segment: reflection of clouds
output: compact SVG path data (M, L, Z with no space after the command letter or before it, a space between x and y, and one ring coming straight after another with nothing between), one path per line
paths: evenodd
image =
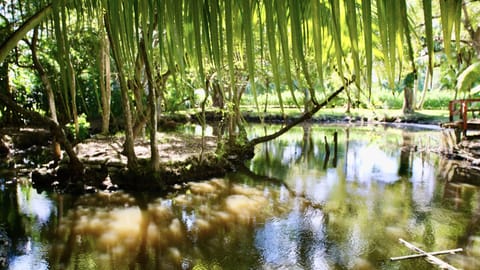
M352 228L349 232L347 241L345 243L347 246L341 249L345 253L341 256L346 260L349 269L356 269L355 266L359 261L359 260L366 252L368 242L364 238L364 233L360 228L359 224L352 224Z
M324 218L323 212L317 209L309 208L307 209L296 209L290 213L287 217L271 219L265 223L264 227L258 230L255 237L255 244L262 254L265 269L302 269L306 266L312 269L329 269L327 256L325 247Z
M348 161L346 165L346 180L351 181L358 181L364 183L369 183L373 181L377 181L389 183L393 183L399 179L398 174L398 162L397 157L390 156L376 146L370 145L353 145L348 152L346 158Z
M329 198L332 190L339 182L339 178L338 174L335 170L329 169L326 174L322 179L322 181L305 181L305 191L307 196L313 201L318 203L322 203L326 202Z
M44 193L38 194L36 189L27 189L25 194L19 186L17 192L18 203L20 210L20 212L30 217L36 217L39 223L43 225L49 220L50 216L54 210L52 202Z
M45 251L43 246L36 243L32 243L31 239L28 239L24 247L26 254L12 258L8 270L23 270L27 269L44 270L50 269L47 262L44 258L46 252Z
M412 198L417 206L418 210L425 211L429 210L430 206L430 202L432 201L434 196L436 179L435 172L435 168L429 163L424 161L420 158L414 158L412 166L412 173L411 182L413 183L413 187Z
M53 204L51 200L44 193L38 194L36 190L28 188L24 189L17 187L17 200L19 211L30 219L35 219L30 229L34 231L40 229L39 227L46 225L54 211ZM40 270L49 269L48 264L45 259L45 246L41 243L32 239L28 238L21 248L21 250L24 254L10 258L10 262L9 269L13 270L34 269Z
M284 147L283 150L282 163L285 164L289 164L293 162L299 158L302 154L302 148L292 143Z

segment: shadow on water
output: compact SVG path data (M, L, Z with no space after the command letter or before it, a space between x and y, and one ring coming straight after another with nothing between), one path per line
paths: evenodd
M391 262L388 258L412 253L397 240L403 238L428 251L465 248L461 254L442 256L449 263L463 269L478 269L480 265L480 198L479 187L471 173L458 163L443 159L432 151L440 146L439 131L424 129L404 129L382 126L328 126L306 125L294 129L276 140L257 146L255 157L240 170L220 179L189 183L167 194L148 192L134 194L124 192L88 194L76 197L70 195L39 193L27 184L6 184L2 177L0 199L2 207L0 237L9 236L8 269L174 269L433 269L424 259ZM255 125L248 134L262 134L270 130ZM333 141L335 135L338 139L336 150Z

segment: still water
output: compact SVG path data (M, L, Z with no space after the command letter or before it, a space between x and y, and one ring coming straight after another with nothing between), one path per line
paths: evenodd
M4 174L0 179L0 239L9 239L0 241L0 256L8 256L7 269L224 269L435 269L422 258L393 262L389 258L413 253L398 241L402 238L427 251L463 248L463 252L439 257L461 269L480 269L480 188L470 172L465 172L459 164L445 160L434 152L441 146L441 130L415 127L306 125L295 128L278 139L258 146L255 157L242 169L223 178L187 184L174 193L158 194L153 191L137 194L124 192L91 194L75 197L63 194L39 193L27 184L8 184L15 175ZM265 127L255 126L248 132L254 136L275 131L276 126ZM333 143L334 133L338 139L337 146Z

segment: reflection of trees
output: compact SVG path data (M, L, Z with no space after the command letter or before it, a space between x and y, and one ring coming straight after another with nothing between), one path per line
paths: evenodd
M23 243L26 237L26 229L25 224L26 220L22 216L19 209L17 193L19 187L16 185L8 185L4 187L0 193L0 205L2 209L0 212L0 228L7 234L1 236L10 238L8 239L1 239L2 243L10 243L12 250L18 251ZM2 181L1 185L4 185L3 180L4 179L0 179ZM3 249L8 247L0 247ZM0 269L2 265L0 262ZM8 255L6 254L0 254L3 255ZM2 242L4 241L9 241L7 242Z
M292 190L281 180L256 174L244 167L240 172L257 183L263 183L269 185L279 186L286 189L297 206L287 216L268 221L257 233L256 245L262 252L263 258L268 266L275 268L280 265L284 266L289 265L299 265L307 268L318 269L324 269L327 265L326 259L319 256L325 255L324 244L324 223L326 218L321 209L321 206L311 201L303 194L297 194Z
M402 131L402 136L403 140L402 145L400 151L400 159L398 173L401 176L410 177L412 174L411 156L412 154L411 150L412 148L413 135L410 132L406 131Z
M76 202L76 206L66 213L57 228L57 236L50 254L52 267L69 269L86 267L89 262L95 262L97 268L106 269L137 267L144 269L177 269L186 265L190 267L197 265L212 268L216 263L223 267L231 268L237 265L240 257L244 264L253 265L261 261L255 247L254 231L257 224L262 223L269 217L276 216L289 211L290 199L280 200L280 191L274 183L266 182L258 188L224 180L216 179L210 181L197 183L189 183L186 192L163 199L142 198L120 193L106 195L98 194L83 196ZM250 178L236 175L242 184ZM215 261L220 257L224 258L222 262Z
M333 138L337 128L330 129L322 127L316 128L309 123L302 125L302 133L298 132L298 128L273 141L271 141L261 144L261 151L258 151L255 156L250 162L250 169L261 174L277 177L284 180L291 171L293 165L301 166L303 170L322 170L322 166L326 160L326 152L325 154L326 145L324 139L326 137L333 148ZM338 148L338 152L342 152L344 145L339 143Z

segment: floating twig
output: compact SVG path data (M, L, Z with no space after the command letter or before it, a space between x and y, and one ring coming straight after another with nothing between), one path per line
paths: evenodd
M403 244L408 248L418 253L424 257L426 257L428 262L436 265L442 269L454 270L458 270L458 269L444 261L436 257L430 253L428 253L419 248L412 244L400 238L399 241Z
M464 250L461 248L456 248L458 249L442 250L444 251L429 252L425 254L415 254L403 256L395 257L391 257L390 260L393 261L403 260L410 259L418 258L422 257L426 257L428 253L429 254L435 256L437 255L454 254L457 252L461 252Z

